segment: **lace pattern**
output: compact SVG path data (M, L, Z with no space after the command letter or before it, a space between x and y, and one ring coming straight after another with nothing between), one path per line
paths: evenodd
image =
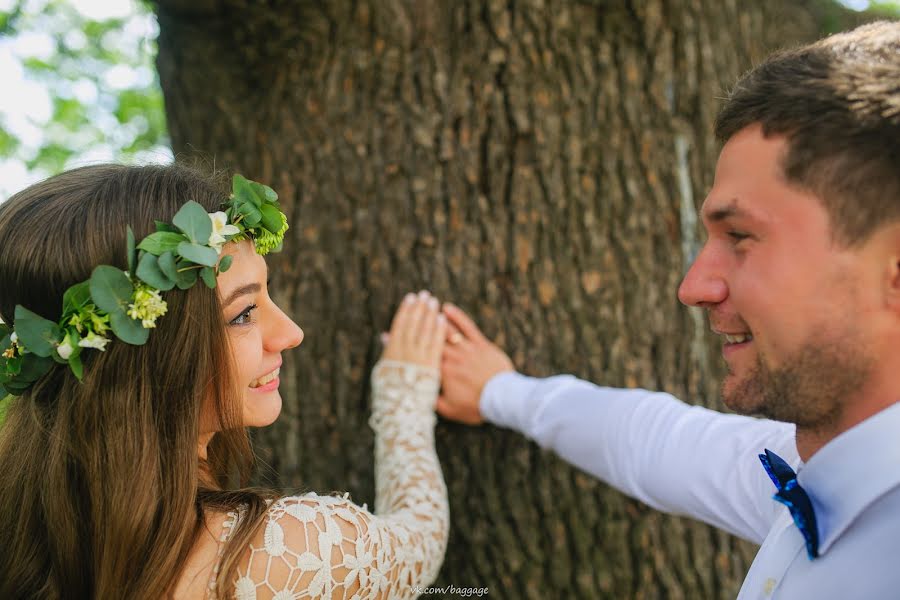
M207 598L211 600L215 600L216 596L215 583L220 570L220 564L224 554L225 543L229 538L235 525L239 518L238 513L234 511L230 511L226 514L226 518L222 525L222 531L218 541L217 556L216 562L212 570L207 586Z
M426 587L438 574L446 548L449 526L447 493L434 446L434 405L439 387L439 372L407 363L383 360L377 364L372 374L373 408L370 424L376 433L375 448L376 501L375 514L343 497L321 496L314 493L282 498L269 507L265 524L247 549L239 566L235 594L237 600L334 598L344 600L416 598L416 587ZM231 515L222 539L227 539L237 515Z

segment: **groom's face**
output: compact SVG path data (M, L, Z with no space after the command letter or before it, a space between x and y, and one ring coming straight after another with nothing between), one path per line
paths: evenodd
M758 124L742 129L725 144L718 162L714 184L700 212L709 237L678 289L681 302L708 309L711 328L723 337L723 355L729 369L722 386L724 403L739 413L755 413L800 424L820 423L836 419L848 397L865 382L869 364L866 337L871 332L865 316L875 301L864 251L842 247L833 240L827 211L816 195L785 182L780 163L788 143L783 136L764 137Z

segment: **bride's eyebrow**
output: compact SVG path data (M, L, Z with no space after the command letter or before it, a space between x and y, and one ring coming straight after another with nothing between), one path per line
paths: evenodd
M252 283L239 287L232 291L224 301L222 307L226 308L238 298L241 296L258 293L261 289L260 283Z

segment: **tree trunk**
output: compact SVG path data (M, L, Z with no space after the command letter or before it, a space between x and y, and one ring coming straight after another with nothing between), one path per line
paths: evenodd
M374 503L368 375L379 353L378 339L403 293L424 288L461 305L508 351L521 371L538 376L564 372L604 384L662 389L695 403L716 406L720 361L702 314L679 306L675 291L701 240L695 214L710 184L718 150L710 132L720 96L737 75L777 44L807 41L819 34L812 14L800 3L765 1L750 9L732 0L504 0L337 0L331 1L159 0L159 67L175 154L196 153L275 187L291 222L283 253L271 257L274 297L307 333L301 349L285 355L283 415L277 424L255 435L269 484L304 490L348 490L357 502ZM756 548L693 521L663 515L628 499L508 430L439 424L438 447L451 498L452 531L447 559L437 584L485 588L495 598L734 598Z

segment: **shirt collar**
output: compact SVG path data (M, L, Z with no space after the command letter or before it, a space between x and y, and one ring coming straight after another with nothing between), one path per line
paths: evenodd
M819 535L819 553L823 554L865 509L882 495L900 484L900 445L897 441L900 430L900 402L897 402L834 438L813 455L798 473L798 481L809 495L815 511Z

